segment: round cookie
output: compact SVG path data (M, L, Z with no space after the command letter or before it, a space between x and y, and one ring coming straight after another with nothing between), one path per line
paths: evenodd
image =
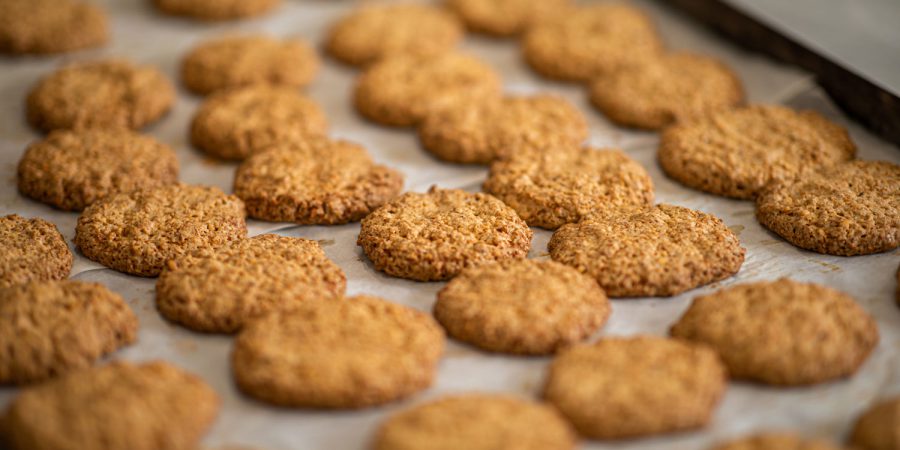
M246 237L245 210L243 203L236 197L224 194L219 188L177 184L162 187L113 195L100 200L85 209L78 219L74 242L85 257L115 270L134 275L153 277L161 272L167 261L203 248L217 247Z
M235 176L234 193L245 202L249 216L263 220L304 224L340 224L358 221L399 194L403 186L403 175L394 169L375 164L363 147L346 141L323 139L279 143L263 152L250 157L239 166Z
M325 48L334 57L345 63L358 66L365 65L389 57L404 55L433 56L450 50L462 40L463 30L456 17L441 8L426 4L398 3L396 4L377 4L364 6L343 17L331 26L327 33Z
M604 218L588 218L576 224L565 225L555 232L548 243L548 249L553 260L569 265L596 278L610 297L673 296L688 290L729 277L738 272L744 260L745 249L741 247L738 237L718 218L712 215L677 206L661 204L643 211Z
M466 192L459 190L443 190L433 187L425 194L409 192L378 209L362 220L358 243L372 262L375 268L391 276L421 281L437 281L452 278L465 268L491 262L525 258L529 251L533 233L514 211L499 200L487 194Z
M66 280L62 281L39 281L18 285L5 290L0 298L0 384L14 383L21 384L36 382L92 366L98 358L136 341L138 320L123 299L100 284Z
M324 136L328 130L328 120L319 105L290 87L262 85L254 85L237 89L214 93L202 103L192 121L190 138L193 145L207 154L223 159L242 160L272 145L285 141L303 140L310 137Z
M220 406L220 401L214 390L199 378L162 361L139 364L117 362L101 367L78 371L55 380L24 389L13 401L0 422L0 432L13 450L40 449L74 450L85 449L126 449L133 450L182 449L197 448L201 439L214 421Z
M314 299L343 297L346 285L346 278L342 270L327 257L316 241L266 234L238 241L216 249L205 248L191 254L170 261L160 275L156 285L156 305L162 315L170 320L184 325L196 331L207 332L232 333L238 331L250 320L271 311L288 307L294 303Z
M358 296L342 299L299 302L286 312L275 312L248 323L237 337L231 356L233 372L238 386L243 392L264 402L284 406L324 408L360 408L382 404L409 396L430 386L435 376L436 368L445 344L444 332L427 314L374 297Z
M418 128L419 136L424 148L441 160L460 163L488 164L497 158L508 156L522 146L541 146L553 143L576 146L587 139L589 133L586 120L576 107L561 97L546 95L538 95L530 97L489 98L482 101L458 103L426 116Z
M775 281L743 284L695 298L690 307L671 329L672 337L703 343L716 350L723 360L732 378L752 380L774 385L789 386L815 384L853 375L878 343L878 331L875 321L848 295L820 285L796 282L788 279Z
M433 314L450 336L489 351L530 355L550 354L587 338L605 324L611 312L610 304L604 292L592 278L570 267L551 261L526 260L505 261L468 268L455 277L438 293Z
M390 58L373 65L360 75L356 83L354 94L354 103L357 111L370 120L384 125L397 126L408 126L415 125L433 112L458 102L467 102L500 96L501 81L493 69L473 57L452 53L438 56L425 57L419 56L399 56Z
M0 289L34 281L62 280L68 278L73 262L73 256L65 240L55 225L40 218L27 219L15 214L0 217Z
M166 14L177 16L182 16L205 21L217 21L238 19L262 15L277 7L282 0L152 0L157 9Z
M454 450L458 449L479 450L514 449L521 450L573 450L577 444L577 436L568 423L552 407L506 395L490 394L467 394L446 396L395 414L382 423L376 433L372 446L373 450Z
M109 29L107 17L104 11L91 3L74 0L3 0L0 4L0 52L10 54L53 54L100 46L109 40Z
M871 407L858 418L854 426L849 442L856 448L864 450L895 450L900 449L900 397L894 397L890 399L886 399Z
M590 100L609 119L619 125L654 130L662 129L676 122L683 122L710 115L716 112L734 108L744 103L744 91L741 81L729 67L714 58L688 53L673 53L645 62L638 66L619 69L600 76L591 83Z
M70 63L40 80L28 95L26 105L27 119L33 127L46 131L63 128L78 128L93 127L112 128L117 127L138 129L158 120L170 110L175 98L175 89L164 74L149 66L139 66L124 60L103 60L99 61Z
M67 211L79 211L96 201L112 194L167 185L178 181L179 164L173 149L149 136L141 135L125 129L86 129L81 130L57 130L42 140L30 145L19 162L17 172L18 190L25 196Z
M550 365L544 388L544 397L559 410L583 436L598 439L623 439L700 428L707 424L726 386L726 372L715 352L704 346L659 337L639 336L631 338L605 338L592 345L582 345L563 351Z
M823 441L807 439L792 434L784 433L763 433L726 442L715 446L710 449L715 450L840 450L840 448Z
M805 173L803 177L774 183L761 192L756 202L756 217L761 224L797 247L826 254L845 256L863 255L893 250L900 246L900 166L888 162L853 161L832 166L811 173Z
M567 9L574 3L570 0L446 0L446 4L458 15L470 30L498 37L507 37L521 34L536 24L545 21Z
M853 159L857 150L845 129L813 111L797 111L777 105L754 105L747 107L719 112L703 118L669 127L662 135L658 155L659 162L666 174L686 186L717 195L742 199L753 199L769 182L805 175L821 167Z
M653 205L653 183L649 175L643 167L620 150L586 148L564 145L555 145L548 148L520 152L506 159L499 160L491 165L489 176L483 185L485 191L495 196L514 209L529 225L553 230L567 223L575 223L588 216L609 215L635 209L641 209Z

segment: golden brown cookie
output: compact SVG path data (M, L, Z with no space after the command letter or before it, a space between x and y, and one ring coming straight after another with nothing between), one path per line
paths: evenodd
M40 80L28 94L26 106L27 118L31 125L44 131L60 129L95 127L109 128L118 127L138 129L158 120L170 110L175 98L175 90L169 80L154 67L137 65L124 60L101 60L97 61L70 63Z
M251 157L239 166L235 176L234 193L244 201L251 217L264 220L305 224L340 224L358 221L399 194L403 186L403 176L400 172L374 162L363 147L347 141L319 138L279 143Z
M786 386L815 384L853 375L878 343L878 331L875 321L849 295L824 286L781 279L777 281L742 284L695 298L690 307L671 329L671 336L708 345L718 352L728 369L731 378L752 380L769 384Z
M598 439L618 439L652 435L699 428L707 424L726 386L726 371L714 351L704 346L671 339L646 336L629 338L605 338L593 345L580 345L564 351L551 362L544 388L544 397L564 415L583 436Z
M793 434L785 433L763 433L726 442L712 447L712 450L840 450L840 448L824 441L808 439Z
M653 183L649 175L643 167L620 150L585 148L566 145L553 145L548 148L534 149L520 152L506 159L499 160L492 164L489 175L483 186L484 191L495 196L511 207L530 225L553 230L567 223L575 223L588 216L618 215L624 212L647 207L653 205Z
M819 168L853 159L857 150L845 129L813 111L797 111L777 105L755 105L742 108L718 112L710 116L670 127L662 135L658 155L660 165L670 177L689 187L722 196L744 199L753 199L765 185L773 181L805 175Z
M324 136L328 130L328 121L325 114L316 102L302 95L293 88L282 86L254 85L215 93L203 102L194 117L191 126L191 141L194 146L212 156L224 159L242 160L272 145L285 141L303 140L312 137Z
M272 313L248 323L237 337L231 357L233 371L238 387L247 394L265 402L285 406L325 408L360 408L382 404L409 396L430 386L435 376L436 367L445 346L444 332L427 314L371 296L359 296L341 299L314 300L296 303L290 310Z
M397 126L414 126L433 112L458 102L466 102L500 96L501 80L494 70L479 60L462 54L448 53L438 56L400 56L389 58L373 65L360 75L355 86L354 103L357 111L370 120L384 125Z
M113 195L100 200L85 209L78 219L74 242L85 257L118 271L135 275L153 277L158 275L168 261L200 249L220 246L246 237L245 210L243 203L236 197L225 194L218 188L177 184L162 187Z
M816 172L806 173L801 177L774 183L762 191L756 201L756 216L760 223L797 247L831 255L852 256L888 251L900 247L900 166L888 162L853 161L821 169Z
M543 22L567 9L574 3L570 0L446 0L446 4L458 15L470 30L498 37L506 37L521 34L535 25Z
M65 240L55 225L40 218L27 219L15 214L0 217L0 289L33 281L41 281L60 280L68 278L73 262L73 256Z
M589 132L585 118L576 107L561 97L546 95L527 97L490 98L458 103L426 116L419 127L419 136L425 149L442 160L461 163L487 164L499 157L509 156L524 146L539 146L553 144L577 146L587 139Z
M14 383L23 384L41 381L92 366L97 359L135 341L137 336L138 320L129 307L120 296L99 284L66 280L62 281L37 281L19 285L3 290L0 296L0 384Z
M79 371L48 382L24 389L13 401L0 422L0 432L13 450L40 449L70 450L101 449L157 450L162 449L196 449L199 442L215 420L220 404L219 396L202 379L167 363L159 361L140 364L117 362L101 367Z
M343 297L346 285L346 278L342 270L327 257L316 241L266 234L247 239L240 240L215 249L207 248L170 261L162 271L156 285L156 305L163 316L197 331L231 333L238 331L250 320L268 312L288 307L294 303L314 299Z
M166 14L177 16L182 16L205 21L217 21L238 19L262 15L279 6L282 0L153 0L153 2L160 11Z
M490 394L464 394L443 397L398 413L383 422L376 433L372 446L373 450L489 450L506 449L529 450L573 450L577 445L577 436L569 424L552 407L506 395Z
M174 183L178 181L179 164L174 151L168 146L152 138L124 129L86 129L82 130L57 130L42 140L30 145L19 162L17 172L18 191L24 195L63 210L80 211L94 202L112 194L156 187Z
M106 13L98 7L90 3L76 0L3 0L0 4L0 52L10 54L49 54L67 52L103 45L109 40L109 28Z
M463 269L485 263L525 258L529 251L533 233L513 210L494 197L483 193L470 193L459 190L443 190L433 187L426 193L408 193L376 210L363 220L357 243L361 246L376 269L392 276L422 281L446 280L456 275Z
M856 448L863 450L895 450L900 449L900 397L894 397L889 399L885 399L872 406L857 419L850 438L850 443Z

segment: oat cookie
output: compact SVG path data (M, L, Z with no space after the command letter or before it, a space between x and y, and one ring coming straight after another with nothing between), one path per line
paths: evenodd
M900 246L900 166L887 162L853 161L821 169L816 172L806 174L801 178L774 183L761 192L756 202L756 216L760 223L796 246L821 253L844 256L854 256L889 251Z
M839 450L841 448L822 441L803 438L793 434L785 433L763 433L734 440L714 446L711 450Z
M447 5L458 15L470 30L498 37L505 37L517 35L524 32L536 24L541 23L569 8L574 3L570 0L446 0Z
M3 0L0 4L0 53L15 54L50 54L66 52L103 45L109 40L109 28L106 12L90 3L77 0Z
M807 174L821 167L854 159L856 148L845 129L813 111L796 111L785 107L772 105L754 105L743 108L719 112L710 116L668 128L662 135L658 155L660 165L669 176L687 186L713 194L742 199L752 199L770 182Z
M13 401L0 422L0 432L13 450L38 449L77 450L89 449L100 450L126 449L133 450L186 449L197 448L200 440L215 420L220 404L218 396L202 379L167 363L159 361L139 364L115 362L105 366L76 372L48 382L24 389Z
M575 223L586 217L594 215L615 215L631 210L645 208L653 204L653 183L649 175L643 167L620 150L585 148L563 145L543 149L523 151L493 164L482 189L498 198L511 207L530 225L553 230L567 223Z
M233 371L239 388L247 394L265 402L285 406L327 408L360 408L382 404L409 396L430 386L434 378L438 361L443 352L445 341L443 330L427 314L374 297L359 296L341 299L314 300L298 303L288 311L281 313L275 312L248 323L237 337L231 357Z
M171 260L162 271L156 285L156 305L163 316L197 331L231 333L238 331L250 320L265 313L287 307L296 302L325 298L340 298L345 291L346 278L342 270L327 257L316 241L267 234L237 241L216 249L205 248L191 254Z
M376 210L363 220L357 243L361 246L376 269L392 276L422 281L446 280L456 275L463 269L485 263L525 258L529 251L533 233L513 210L494 197L483 193L470 193L459 190L443 190L432 187L427 194L408 193Z
M521 450L570 450L576 447L577 437L569 424L552 407L507 395L489 394L464 394L443 397L398 413L384 421L377 431L372 448L376 450L454 450L459 449L478 450L516 449Z
M37 281L19 285L4 290L0 296L0 384L14 383L23 384L41 381L92 366L98 358L134 342L137 336L138 320L121 297L99 284L66 280L62 281Z
M605 338L593 345L580 345L564 351L551 362L544 389L544 398L560 410L583 436L599 439L615 439L637 437L700 428L707 424L726 386L726 371L713 350L704 346L671 339L646 336L629 338Z
M495 71L480 60L462 54L448 53L438 56L399 56L390 58L373 65L360 75L355 86L354 103L357 110L368 119L384 125L399 126L416 125L430 113L458 102L468 102L493 97L500 97L501 81Z
M246 237L245 210L243 203L236 197L225 194L218 188L177 184L162 187L113 195L100 200L85 209L78 219L74 242L84 256L108 267L129 274L152 277L158 275L168 261L203 248L217 247Z
M358 221L399 194L403 186L403 175L395 170L375 163L362 146L346 141L320 138L276 144L269 149L253 156L240 165L235 176L234 191L245 203L250 216L262 220L308 224L340 224Z
M434 315L452 337L489 351L533 355L550 354L583 340L603 326L611 312L609 301L595 280L570 267L551 261L523 260L509 260L465 269L439 292L434 307Z
M282 0L153 0L153 2L160 11L169 15L189 17L195 19L207 21L217 21L238 19L262 15L279 6Z
M68 278L73 262L73 256L65 240L55 225L40 218L29 219L14 214L0 217L0 289L33 281L41 281L60 280Z
M28 94L26 105L27 119L32 126L45 131L63 128L76 128L95 127L110 128L117 127L138 129L158 120L170 110L175 98L175 90L169 80L154 67L137 65L124 60L101 60L97 61L70 63L40 80Z
M29 146L18 165L17 176L18 190L25 196L67 211L80 211L97 200L112 194L167 185L178 181L179 164L173 149L151 137L123 129L85 129L81 130L56 130L44 139Z
M894 397L890 399L884 399L867 410L857 419L850 438L850 443L856 448L864 450L895 450L900 449L900 397Z
M325 114L316 102L302 95L293 88L281 86L255 85L215 93L203 102L194 117L191 126L191 141L194 146L212 156L224 159L242 160L272 145L285 141L303 140L315 136L324 136L328 130L328 121Z

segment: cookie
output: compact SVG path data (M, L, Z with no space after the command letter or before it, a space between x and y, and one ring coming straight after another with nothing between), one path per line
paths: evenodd
M525 450L571 450L577 446L577 438L571 427L552 407L507 395L491 394L463 394L443 397L395 414L382 423L376 433L372 446L373 450L419 450L425 448L435 450L450 450L457 449L480 450L512 449Z
M463 36L463 28L455 16L439 7L425 4L405 3L371 5L364 6L341 18L331 26L327 33L325 47L332 56L345 63L357 66L366 65L385 58L401 55L433 56L449 51L461 41Z
M642 209L653 204L653 182L644 168L620 150L586 148L564 145L553 146L535 151L522 151L506 159L502 159L492 164L489 175L483 186L484 191L495 196L511 207L530 225L552 230L568 223L575 223L586 217L594 215L617 215L629 210Z
M608 217L588 218L576 224L565 225L555 232L548 243L548 249L553 260L569 265L595 278L610 297L673 296L694 288L730 277L738 272L744 260L745 250L740 244L738 237L718 218L709 214L677 206L661 204L642 211Z
M853 159L857 150L845 129L813 111L797 111L777 105L753 105L747 107L719 112L700 119L670 127L662 135L658 155L659 163L668 176L689 187L713 194L740 199L752 199L770 182L805 175L819 168Z
M3 0L0 4L0 53L15 54L54 54L101 46L109 40L109 27L106 13L100 8L89 3L76 0Z
M849 295L824 286L781 279L777 281L742 284L695 298L690 307L670 329L673 337L706 344L718 352L728 369L731 378L751 380L774 385L790 386L816 384L853 375L878 343L878 330L875 322Z
M808 439L792 434L786 433L763 433L726 442L712 447L712 450L840 450L840 448L823 441Z
M574 3L570 0L446 0L447 5L456 13L470 30L498 37L507 37L521 34L536 24L541 23L567 9Z
M231 357L233 371L238 387L247 394L264 402L282 406L347 409L379 405L409 396L430 386L435 376L436 367L444 348L445 340L442 330L427 314L371 296L358 296L342 299L298 302L288 311L272 313L248 323L237 337Z
M26 105L27 119L32 126L44 131L91 127L112 128L116 127L138 129L158 120L170 110L175 98L175 89L163 74L153 67L137 65L124 60L103 60L98 61L70 63L40 80L28 94Z
M530 97L487 98L483 101L461 102L425 117L418 129L420 140L427 151L444 161L474 164L487 164L499 157L508 156L522 146L541 146L555 143L576 146L587 139L589 133L586 120L576 107L561 97L546 95L538 95Z
M262 85L254 85L213 94L202 103L192 121L190 135L192 145L209 155L222 159L241 160L259 152L265 148L284 141L304 140L310 137L324 136L328 130L328 120L318 104L289 87Z
M893 250L900 246L900 166L887 162L854 161L828 167L799 178L773 183L758 196L756 203L756 217L761 224L797 247L825 254L848 256L862 255Z
M181 16L204 21L218 21L239 19L262 15L280 5L281 0L152 0L159 11L174 16Z
M219 188L177 184L162 187L113 195L100 200L85 209L78 219L74 242L84 256L105 266L129 274L151 277L157 276L168 261L200 249L220 246L246 237L245 210L243 203L236 197L224 194Z
M200 441L215 419L221 402L212 388L199 378L165 362L158 361L139 364L117 362L101 367L78 371L55 380L24 389L13 401L0 422L0 431L13 450L40 449L76 450L83 449L125 449L134 450L181 449L197 448Z
M362 220L358 242L377 270L392 276L421 281L437 281L452 278L465 268L486 263L526 258L529 250L533 233L516 212L492 196L481 193L470 193L459 190L443 190L433 187L426 193L407 193L378 209Z
M73 262L73 256L64 238L55 225L40 218L29 219L13 214L0 217L0 288L36 281L62 280L68 278Z
M677 340L646 336L629 338L605 338L592 345L580 345L564 351L551 362L544 388L544 397L559 410L583 436L598 439L614 439L631 438L700 428L706 425L726 387L725 370L714 351L706 347Z
M345 291L346 278L342 270L327 257L316 241L266 234L247 239L240 240L216 249L207 248L170 261L163 270L156 284L156 305L163 317L197 331L225 333L238 332L249 320L269 312L287 307L296 302L325 298L340 298Z
M900 449L900 397L894 397L890 399L884 399L867 410L856 420L849 442L856 448L864 450L895 450Z
M320 138L280 143L263 152L250 157L239 166L235 176L234 193L244 201L251 217L264 220L302 224L340 224L358 221L399 194L403 186L403 175L395 170L375 163L362 146L345 141Z
M590 101L611 121L620 125L651 130L658 130L677 122L685 122L737 107L744 102L744 91L740 79L729 67L714 58L688 53L678 52L651 59L635 67L624 68L600 75L590 86Z
M390 58L369 67L357 80L354 93L354 103L357 111L365 117L379 124L394 126L408 126L415 125L431 113L458 102L462 103L493 97L499 97L501 89L501 80L494 70L479 60L462 54L448 53L437 56L399 56Z
M19 162L17 172L18 192L33 199L66 211L79 211L102 198L117 193L157 187L178 182L179 164L173 149L149 136L141 135L125 129L55 130L44 139L30 145Z
M92 366L100 357L134 342L137 336L138 320L123 299L100 284L66 280L62 281L39 281L18 285L5 290L0 298L0 384L23 384L41 381Z
M510 260L465 269L438 292L433 314L450 336L489 351L517 354L534 355L550 354L583 340L603 326L610 315L611 308L605 293L592 278L570 267L551 261L523 260Z
M524 35L522 46L525 60L535 71L548 78L566 81L588 81L603 74L659 57L663 50L663 46L652 22L641 10L627 4L615 3L602 3L574 8L532 28Z

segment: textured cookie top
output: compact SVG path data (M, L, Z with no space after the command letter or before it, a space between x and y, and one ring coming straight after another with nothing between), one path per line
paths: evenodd
M246 393L267 402L282 405L333 408L357 408L384 403L412 394L430 385L445 344L443 331L427 314L374 297L358 296L344 299L299 302L287 312L269 314L247 324L236 340L232 356L232 364L238 386Z
M33 448L67 450L102 449L156 450L161 448L178 449L195 448L216 417L220 402L215 392L199 378L165 362L151 362L138 365L122 362L115 362L105 366L81 371L23 390L0 420L0 431L14 448Z
M525 258L529 250L533 233L515 211L490 195L479 193L469 193L459 190L442 190L432 187L427 194L408 193L378 209L363 220L358 242L377 269L393 276L423 281L449 279L465 268L488 262Z
M446 0L447 5L459 16L470 30L496 36L511 36L519 34L527 30L534 25L545 21L570 7L574 3L570 0Z
M236 19L261 15L273 9L280 4L282 0L153 0L158 9L167 14L190 17L195 19L212 21Z
M64 210L80 211L97 200L112 194L160 186L174 183L178 180L179 164L173 149L153 138L122 129L87 129L83 130L60 130L52 132L48 137L29 146L18 165L17 178L19 191L25 195Z
M719 353L728 368L731 378L749 379L777 385L802 385L822 382L849 375L855 372L879 341L876 323L850 296L824 286L782 279L777 281L744 284L695 298L687 311L671 329L672 336L709 345Z
M835 446L823 441L807 439L792 434L782 433L766 433L738 439L715 446L712 450L840 450L841 447Z
M440 159L453 162L487 164L499 157L507 156L524 146L541 146L553 143L578 145L588 137L588 128L585 118L576 107L561 97L546 95L528 97L487 98L482 101L458 103L428 115L420 125L419 136L425 148Z
M120 127L137 129L157 120L169 110L175 98L175 90L167 78L155 68L135 65L125 60L103 60L99 61L70 63L40 80L27 96L27 115L30 125L45 131L61 128L101 127L106 128Z
M432 450L493 450L501 448L527 450L568 450L576 448L577 438L571 427L552 407L506 395L469 394L443 397L396 414L383 423L376 434L372 448L376 450L419 450L425 448Z
M77 222L75 244L86 257L121 272L143 276L157 276L167 261L202 248L215 247L246 237L245 211L243 203L236 197L224 194L219 188L176 184L158 188L113 195L96 202L84 210Z
M799 178L776 183L760 193L756 203L756 215L759 222L796 246L822 253L846 256L860 255L892 250L900 246L900 166L888 162L852 161L805 174Z
M699 427L707 423L725 388L725 370L714 351L706 347L676 340L645 336L632 338L606 338L592 345L577 346L563 352L551 363L544 391L545 398L562 412L581 434L592 438L609 439L635 437Z
M0 52L14 54L44 54L65 52L102 45L108 40L109 34L106 14L99 8L89 3L75 0L3 0L0 4Z
M402 55L416 55L427 56L440 54L453 48L463 38L463 29L456 17L441 8L425 4L401 3L363 6L334 23L329 30L326 39L326 49L334 57L348 64L357 65L365 65L387 57Z
M894 397L889 399L884 399L868 409L857 419L849 441L857 448L868 450L892 450L900 448L900 397Z
M68 277L73 263L73 256L65 240L55 225L40 218L27 219L13 214L0 217L0 288L7 287L32 281L62 280Z
M849 160L855 156L856 148L845 129L813 111L797 111L776 105L755 105L717 113L708 117L668 128L662 136L658 156L661 166L669 176L690 187L714 194L743 199L754 198L768 182L807 174L821 167Z

